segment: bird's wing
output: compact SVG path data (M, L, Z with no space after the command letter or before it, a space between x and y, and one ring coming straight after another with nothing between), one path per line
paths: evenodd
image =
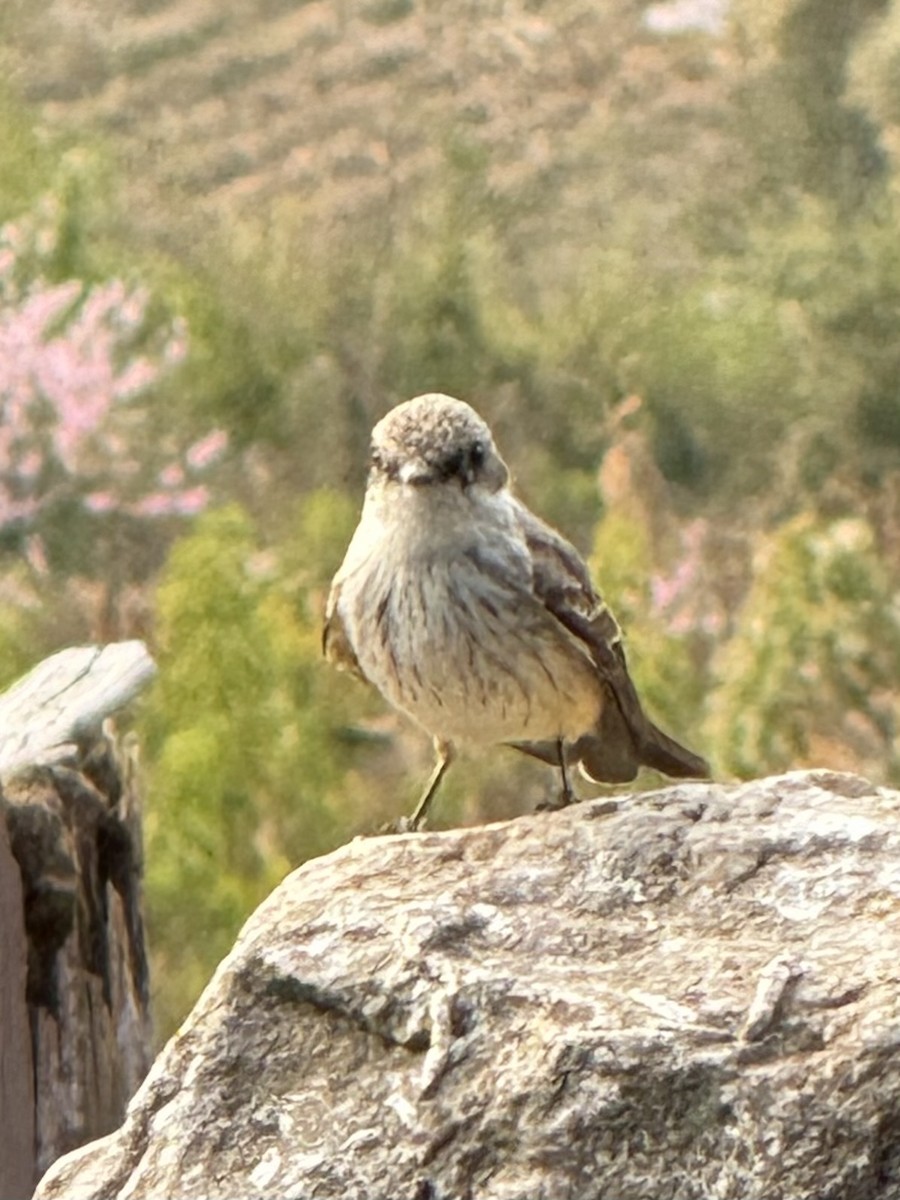
M538 518L520 502L515 501L517 517L532 562L534 594L561 625L581 643L604 679L611 687L627 721L639 726L646 720L628 673L622 642L622 632L612 613L592 584L587 567L575 548L557 532Z
M340 669L347 670L361 680L368 682L359 664L356 654L350 641L339 608L340 590L341 586L339 580L335 579L329 595L322 635L322 645L323 653L327 660Z
M597 730L576 742L575 753L593 779L632 779L640 762L671 775L692 777L709 775L706 762L663 733L647 718L628 671L620 629L612 613L593 586L586 565L570 543L516 500L516 515L532 561L534 593L552 615L582 645L596 667L615 705L605 705Z

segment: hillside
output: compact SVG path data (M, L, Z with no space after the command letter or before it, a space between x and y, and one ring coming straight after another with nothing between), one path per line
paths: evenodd
M226 8L210 0L53 0L38 11L21 2L5 6L3 72L50 123L110 137L131 177L137 209L159 219L156 190L188 200L194 212L227 209L256 213L278 196L302 197L310 214L342 223L368 213L385 212L435 173L450 145L483 153L491 193L522 223L522 235L557 240L600 228L615 208L641 197L665 216L692 180L683 160L713 160L718 152L721 53L712 39L699 35L666 36L648 29L644 4L631 0L603 6L572 0L552 7L532 2L455 5L449 19L447 6L404 0L254 0Z

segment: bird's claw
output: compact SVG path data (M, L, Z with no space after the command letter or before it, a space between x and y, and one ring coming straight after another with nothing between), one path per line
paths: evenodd
M360 839L381 836L393 836L419 832L421 827L413 824L411 817L404 816L394 820L383 823L374 829L356 836Z
M563 788L555 796L541 802L536 807L535 812L554 811L559 811L577 802L577 798L571 790Z

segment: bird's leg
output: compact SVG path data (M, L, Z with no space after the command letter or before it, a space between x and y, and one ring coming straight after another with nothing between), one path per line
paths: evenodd
M566 807L577 801L577 797L572 789L565 753L565 746L563 738L558 738L555 743L556 747L557 764L560 770L562 787L556 799L549 799L537 805L536 811L555 811Z
M566 761L564 741L561 737L557 740L557 745L562 787L561 786L560 807L565 807L573 803L576 798L572 788L569 774L568 765Z
M406 828L410 831L417 831L424 822L427 816L428 810L444 775L455 755L454 749L451 743L439 738L434 738L434 745L436 759L435 766L422 795L413 813L406 823Z

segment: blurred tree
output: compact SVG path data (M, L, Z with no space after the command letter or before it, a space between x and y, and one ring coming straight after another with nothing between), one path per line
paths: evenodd
M225 953L243 917L284 872L287 864L277 852L265 856L255 837L270 743L274 734L271 702L275 672L270 634L258 611L263 582L252 572L254 547L249 523L236 509L213 513L175 547L157 594L159 678L145 720L152 801L147 813L147 886L151 942L156 968L153 978L166 980L165 993L158 998L156 1019L167 1034L174 1015L181 1016L205 982L214 963Z
M880 134L880 143L887 156L895 178L900 148L900 91L898 69L900 62L900 7L894 0L878 9L879 15L870 20L856 44L848 64L848 96L862 108L876 125Z
M364 722L372 697L326 668L321 661L321 590L323 575L333 571L355 515L344 496L321 491L306 498L295 512L295 533L279 558L262 547L250 519L236 505L201 516L194 530L175 545L158 587L156 652L160 674L142 718L151 798L147 814L147 895L156 980L162 981L155 1012L162 1035L170 1033L231 943L243 919L289 868L334 847L360 827L372 828L391 802L378 799L378 753L386 742ZM360 760L375 769L371 777L354 773Z
M93 636L115 636L120 592L127 581L142 578L159 562L158 540L145 536L148 524L197 513L208 503L209 492L201 479L226 448L227 436L218 430L191 444L159 420L149 399L162 380L182 362L188 350L183 321L162 322L152 314L148 291L115 278L91 284L73 277L51 282L71 250L61 251L61 242L70 237L70 215L65 205L50 193L23 216L0 227L0 548L25 555L37 577L104 579L105 597Z
M0 202L0 220L5 221L26 209L48 186L53 170L53 148L43 143L36 133L33 117L14 101L7 88L0 88Z
M875 123L847 91L848 66L855 47L874 17L886 11L890 0L850 0L837 6L828 0L776 0L775 4L752 0L735 0L730 13L731 41L744 69L736 74L732 95L732 131L739 139L745 157L725 191L739 184L744 207L760 212L789 212L796 194L804 192L834 203L845 216L858 210L884 182L886 166Z
M900 779L897 731L900 714L895 685L900 669L900 612L896 581L891 580L877 551L873 531L863 519L849 518L830 523L802 514L767 537L759 546L753 586L741 612L736 633L720 650L715 667L717 685L710 698L708 727L720 768L743 777L825 763L866 774L870 779L896 784Z
M671 503L671 491L653 459L648 440L639 427L629 427L643 406L635 396L621 406L612 444L601 465L599 481L605 512L597 527L590 564L597 585L615 613L625 633L628 660L639 691L653 717L676 734L694 742L709 681L708 665L712 647L727 618L720 590L709 581L708 527L701 520L685 527L676 516Z

